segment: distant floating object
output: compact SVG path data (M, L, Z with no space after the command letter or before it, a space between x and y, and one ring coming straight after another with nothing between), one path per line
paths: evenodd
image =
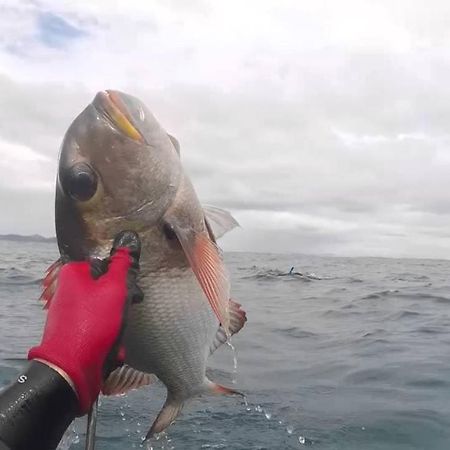
M305 275L303 273L297 272L294 271L295 267L293 266L292 266L288 273L283 273L278 276L299 276L304 277Z

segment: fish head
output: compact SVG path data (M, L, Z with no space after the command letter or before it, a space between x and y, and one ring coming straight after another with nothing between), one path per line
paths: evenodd
M61 255L72 260L80 260L90 256L105 256L106 249L110 246L115 234L124 229L129 229L139 232L158 223L175 196L180 180L182 171L178 153L173 141L142 102L135 97L116 91L98 92L94 99L71 124L65 135L61 147L56 187L56 232Z

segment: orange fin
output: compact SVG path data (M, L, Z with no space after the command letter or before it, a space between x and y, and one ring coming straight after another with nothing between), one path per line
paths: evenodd
M44 303L44 309L48 309L51 300L56 290L57 282L58 275L60 270L64 263L59 259L47 269L46 274L42 282L42 286L43 290L40 298Z
M207 386L209 391L214 394L225 395L237 395L242 397L246 396L242 393L234 389L215 383L209 380L207 380Z
M231 299L229 301L230 325L230 331L231 335L238 333L243 327L247 321L246 312L242 309L240 304ZM210 347L210 355L219 347L223 344L227 342L228 338L223 327L219 327L217 333L213 342Z
M183 402L173 399L169 393L165 403L162 408L147 434L145 439L151 438L154 434L159 433L163 431L172 424L179 414L183 406Z
M152 375L136 370L126 365L116 369L109 375L102 388L102 393L105 395L117 395L126 393L130 390L139 388L143 386L148 385L155 381L156 377Z
M222 259L220 251L216 244L211 240L207 232L201 232L197 233L177 226L172 226L173 230L177 236L193 271L197 278L212 308L224 330L227 336L230 336L229 291L230 293L230 286L227 272Z

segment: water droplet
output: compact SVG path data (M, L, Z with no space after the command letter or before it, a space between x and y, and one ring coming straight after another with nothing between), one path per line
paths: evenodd
M236 384L236 380L238 368L238 362L237 357L236 350L234 346L231 342L231 337L227 342L227 344L230 348L232 350L233 356L233 372L232 383L235 384Z
M145 113L142 107L139 107L139 116L141 121L143 122L145 119Z
M364 431L365 429L364 425L363 427L360 428Z
M289 435L292 435L294 431L294 425L285 425L284 420L279 420L276 413L275 414L267 409L262 407L261 405L253 405L251 402L245 401L246 408L246 412L250 412L254 411L258 413L262 413L267 420L273 420L280 426L279 431L285 430ZM305 439L304 445L309 445L313 442L306 438Z

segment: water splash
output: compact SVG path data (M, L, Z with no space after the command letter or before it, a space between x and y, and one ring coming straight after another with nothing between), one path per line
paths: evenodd
M302 435L296 436L295 429L292 424L285 424L284 421L279 418L275 417L272 411L258 404L254 406L250 405L246 397L244 397L244 405L248 413L257 413L263 415L266 420L271 421L276 424L278 429L282 432L287 434L290 438L296 437L299 444L308 446L313 444L312 440Z
M313 441L305 437L300 435L298 438L298 440L301 445L304 445L308 446L313 444Z
M77 444L80 442L80 438L76 430L75 425L73 422L72 424L66 431L57 448L57 450L69 450L73 444Z
M172 440L168 434L168 433L163 431L163 432L155 434L156 435L152 438L152 442L148 441L144 442L140 445L140 448L144 448L147 450L175 450L175 446L172 444Z
M227 346L231 349L233 356L233 364L232 381L231 379L232 384L236 384L237 380L238 364L236 349L232 343L230 338L227 342Z

